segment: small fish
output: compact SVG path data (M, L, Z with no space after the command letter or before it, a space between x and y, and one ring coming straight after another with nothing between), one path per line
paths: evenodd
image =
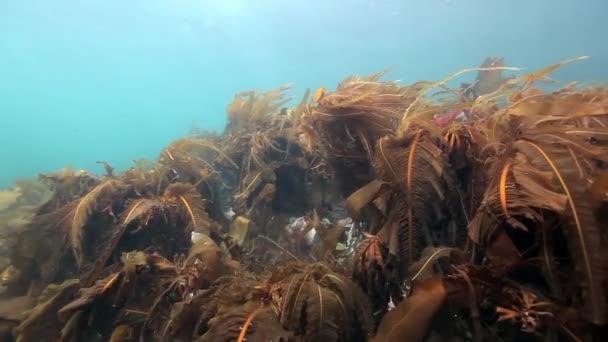
M473 91L476 97L477 96L488 94L497 90L507 79L503 75L503 70L496 69L494 70L485 70L479 71L473 87ZM482 68L490 68L505 67L505 62L502 57L487 57L480 66Z

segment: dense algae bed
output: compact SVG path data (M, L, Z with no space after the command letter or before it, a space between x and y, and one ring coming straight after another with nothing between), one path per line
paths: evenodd
M608 88L565 85L550 93L538 87L562 62L525 76L503 78L504 62L491 57L479 68L476 82L453 89L445 85L461 71L440 82L420 82L407 86L381 80L382 74L347 78L333 91L320 88L292 108L286 108L288 87L239 93L227 107L228 125L222 135L202 132L169 144L156 161L143 160L119 175L104 161L105 176L68 169L17 182L17 187L0 192L0 221L2 228L3 297L0 308L3 341L393 341L599 340L606 332L608 278Z

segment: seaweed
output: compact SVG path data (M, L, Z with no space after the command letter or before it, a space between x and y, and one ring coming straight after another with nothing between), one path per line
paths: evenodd
M80 267L82 263L82 242L84 233L83 229L87 223L88 220L94 211L102 210L97 203L104 198L102 197L110 196L122 186L118 180L110 179L98 185L74 204L68 215L71 216L70 222L70 239L74 255L78 265Z
M549 77L553 71L587 56L566 60L527 74L505 77L504 71L519 72L499 57L488 57L480 67L461 70L439 81L421 81L408 85L382 80L389 72L346 78L334 88L308 89L291 108L290 86L238 93L226 109L228 123L221 134L196 130L168 145L155 160L139 160L122 173L103 160L105 176L68 168L30 180L19 180L14 188L0 191L2 287L0 335L10 340L273 341L373 341L453 339L464 340L600 340L607 325L608 243L608 91L604 88L559 83ZM474 82L450 89L451 82L471 72L478 72ZM552 91L542 84L551 81Z

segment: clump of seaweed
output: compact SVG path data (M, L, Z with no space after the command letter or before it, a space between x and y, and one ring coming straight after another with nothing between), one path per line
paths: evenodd
M269 341L536 340L600 340L607 326L608 244L608 89L570 84L548 91L542 84L554 70L585 56L554 64L532 73L507 78L503 71L520 71L498 57L488 58L480 67L461 70L438 82L422 81L406 86L380 79L385 73L347 78L333 92L323 88L307 93L290 109L289 87L239 93L227 107L228 125L223 133L195 132L168 145L156 160L137 160L132 168L120 173L104 160L105 176L69 169L17 182L15 188L0 191L2 291L0 305L0 337L6 340L215 341ZM449 82L469 72L478 71L475 82L450 89Z
M301 139L308 150L313 151L320 157L317 164L313 166L331 176L332 181L341 184L341 193L345 196L371 180L371 165L377 141L384 136L391 135L398 126L403 112L416 97L420 85L401 86L394 82L380 80L385 71L364 77L351 77L341 82L333 93L321 88L316 91L312 103L302 115L299 127Z
M285 86L269 91L258 91L246 92L246 102L240 93L228 107L229 123L224 134L223 146L226 152L239 167L237 171L228 176L228 186L232 191L231 206L239 219L253 221L252 232L278 238L277 234L265 228L273 214L284 217L301 215L311 210L314 204L310 201L311 195L322 181L316 178L311 169L313 156L305 150L297 135L297 128L301 114L307 106L308 92L306 92L298 105L290 109L281 107L292 99L285 96L285 91L290 88Z

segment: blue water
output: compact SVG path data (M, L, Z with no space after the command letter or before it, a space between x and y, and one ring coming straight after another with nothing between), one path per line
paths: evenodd
M102 172L96 160L105 159L121 170L130 166L131 160L145 157L155 158L170 141L187 133L193 127L222 130L225 122L224 110L234 93L254 88L265 89L288 83L294 83L294 96L309 88L325 86L332 88L347 75L371 73L390 67L399 67L389 77L407 82L423 79L436 80L462 68L476 66L488 55L504 55L508 64L532 70L571 57L590 54L591 59L564 67L554 76L562 80L608 80L608 46L605 42L608 0L366 0L318 0L312 1L274 0L0 0L0 187L8 186L15 178L31 177L40 172L57 170L66 165Z

